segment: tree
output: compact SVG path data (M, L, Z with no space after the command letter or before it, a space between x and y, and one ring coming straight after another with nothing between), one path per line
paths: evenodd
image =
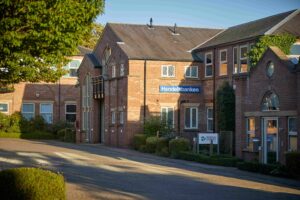
M85 35L91 31L92 24L96 17L103 12L104 6L104 0L66 0L36 1L24 0L20 1L4 0L0 2L0 84L5 85L26 81L35 82L39 81L54 82L66 72L62 68L68 61L65 56L72 55L77 51L77 47L83 39Z
M84 37L82 42L81 43L82 46L92 49L94 49L95 46L98 40L101 36L103 31L103 26L100 24L96 23L92 23L91 26L91 31L87 33Z
M230 86L228 82L224 82L224 84L218 89L217 93L216 106L216 110L218 126L218 130L225 131L234 131L235 129L235 98L234 89Z

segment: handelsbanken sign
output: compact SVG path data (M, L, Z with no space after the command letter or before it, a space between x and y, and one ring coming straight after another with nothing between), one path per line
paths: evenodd
M201 91L201 90L200 86L161 86L163 85L159 86L159 92L162 93L200 93Z

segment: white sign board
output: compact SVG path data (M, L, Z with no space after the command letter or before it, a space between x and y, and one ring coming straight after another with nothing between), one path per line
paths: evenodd
M198 136L199 140L199 144L210 144L212 139L213 143L214 144L218 144L218 133L199 133Z

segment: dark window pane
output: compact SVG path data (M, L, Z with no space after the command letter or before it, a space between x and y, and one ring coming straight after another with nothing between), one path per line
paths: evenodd
M206 68L206 76L212 76L213 74L212 69L212 65L207 65Z
M0 112L8 112L8 104L0 104Z
M71 112L76 113L76 105L66 105L66 112L69 112L67 113Z
M69 122L75 122L76 120L76 114L66 114L66 121Z
M197 125L196 126L197 122L197 112L196 108L192 108L192 126L194 129Z
M186 108L185 111L185 127L190 128L190 108Z

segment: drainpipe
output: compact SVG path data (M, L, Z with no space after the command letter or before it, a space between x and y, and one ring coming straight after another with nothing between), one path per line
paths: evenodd
M214 134L216 131L216 127L215 129L216 123L216 104L215 106L216 102L215 98L216 94L215 96L216 84L216 48L214 48L213 53L213 130Z
M58 81L58 116L60 122L61 119L61 89L60 78Z
M144 100L143 105L143 116L144 114L143 119L143 123L145 126L146 116L146 82L147 84L146 79L147 74L146 72L147 60L144 60L144 97L143 102Z

